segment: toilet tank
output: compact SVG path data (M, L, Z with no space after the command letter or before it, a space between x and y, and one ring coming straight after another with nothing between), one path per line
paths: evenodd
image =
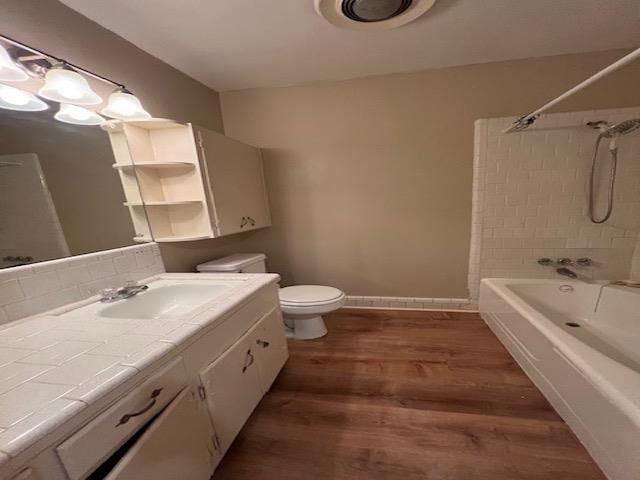
M200 264L197 267L198 272L207 273L266 273L266 266L265 261L267 257L263 254L247 253L245 254L235 254Z

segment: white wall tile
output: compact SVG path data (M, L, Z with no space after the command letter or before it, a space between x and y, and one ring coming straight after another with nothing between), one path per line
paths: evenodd
M26 266L8 268L0 270L0 325L5 323L32 315L97 294L101 289L120 286L127 280L138 280L161 273L165 271L157 244L152 243L48 261Z
M577 268L577 273L586 278L640 278L640 247L636 246L640 229L640 164L636 161L640 150L640 135L624 137L620 151L614 212L607 224L595 225L587 219L587 198L590 164L597 133L584 125L586 121L603 119L614 123L622 119L640 117L640 108L618 109L543 115L533 127L521 133L503 134L503 129L512 122L510 117L475 121L472 223L472 238L470 250L469 285L472 301L476 301L479 290L479 280L484 277L552 278L557 275L552 268L537 265L536 258L589 257L596 261L593 268ZM606 175L599 191L600 202L605 198ZM606 149L602 148L601 157L606 161ZM602 211L603 203L597 206Z

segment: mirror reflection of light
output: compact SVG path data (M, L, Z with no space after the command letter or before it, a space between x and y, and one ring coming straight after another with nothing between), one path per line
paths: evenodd
M21 111L40 111L48 109L48 105L30 92L5 85L0 84L0 108Z
M0 98L6 102L12 105L20 106L25 105L29 102L30 98L30 94L25 91L10 87L0 89Z
M53 116L57 120L66 123L80 125L100 125L106 122L104 118L92 111L75 105L67 104L60 104L60 110Z
M70 104L67 108L67 112L70 116L71 117L78 120L86 120L91 117L91 113L86 109L78 107L71 105Z

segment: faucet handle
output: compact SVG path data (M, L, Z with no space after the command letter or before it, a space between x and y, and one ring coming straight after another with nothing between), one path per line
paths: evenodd
M101 301L105 302L106 301L110 301L116 299L118 296L118 289L116 288L107 288L100 290L99 295L100 293Z
M582 266L592 266L593 264L593 260L587 257L583 257L585 258L578 258L576 261L577 265Z
M549 266L553 264L553 261L549 258L539 258L537 261L537 263L543 266Z
M559 258L556 263L560 265L567 266L567 265L569 266L573 265L573 261L569 258Z

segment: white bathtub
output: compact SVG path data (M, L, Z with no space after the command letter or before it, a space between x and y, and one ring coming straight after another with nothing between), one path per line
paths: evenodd
M608 477L617 480L640 480L640 289L592 284L570 280L482 279L480 294L480 310L482 317L583 443Z

